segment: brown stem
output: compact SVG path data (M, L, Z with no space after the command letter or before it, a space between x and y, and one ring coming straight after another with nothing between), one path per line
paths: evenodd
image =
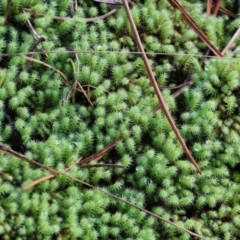
M27 157L1 144L0 145L0 150L7 153L15 156L31 164L35 165L39 167L47 170L51 172L55 175L61 175L79 183L103 193L111 197L128 205L146 213L154 217L180 229L190 234L191 235L196 237L200 239L206 240L205 238L193 232L186 229L181 226L151 212L134 204L115 195L107 191L83 181L72 176L64 172L58 171L52 168L51 168L39 163L38 162ZM51 175L49 175L49 178L54 177Z
M183 83L176 86L161 86L158 88L163 89L169 89L169 90L182 88L189 85L189 86L193 84L193 82L191 81L187 81L183 82Z
M33 45L30 50L31 53L32 51L32 53L27 55L30 57L33 57L34 53L33 53L39 44L44 41L46 40L42 37L41 37L36 40L35 41ZM30 67L32 62L28 60L26 63L25 67L20 71L25 72L27 72L28 71ZM18 76L15 81L18 82L20 78L20 76Z
M211 14L212 0L207 0L207 14L210 15Z
M51 172L55 175L59 174L57 173L59 172L55 170L40 163L27 157L26 156L15 151L10 148L7 147L1 144L0 145L0 150L4 152L8 153L17 157L29 163L38 167L43 168Z
M8 0L7 5L7 6L4 16L4 17L6 21L11 7L12 1L13 0Z
M222 53L224 56L225 54L233 44L239 36L240 34L240 27L239 27L229 42L223 50Z
M148 62L148 60L142 44L135 24L133 18L131 14L127 0L123 0L124 6L129 20L136 40L139 50L142 54L141 54L147 71L150 79L154 88L156 94L158 98L163 111L165 114L171 126L181 145L188 157L199 173L201 173L201 169L200 168L194 159L181 136L179 131L176 126L165 103L161 93L158 86L155 78L151 68Z
M103 15L91 18L79 18L79 20L82 20L88 22L92 22L102 19L104 19L115 13L118 9L114 9L110 11ZM27 8L23 8L23 10L32 13L30 14L35 14L35 15L44 17L46 15L39 13L35 12L32 10ZM63 20L61 21L73 19L70 17L65 17L53 16L53 19L58 20Z
M216 16L217 16L220 6L221 2L221 0L217 0L217 1L214 8L213 15Z
M170 2L173 7L179 9L181 12L183 17L186 21L187 23L197 34L208 47L209 48L213 51L215 55L219 57L223 57L223 56L219 50L213 45L206 35L197 24L184 8L177 2L179 1L173 0L168 1Z

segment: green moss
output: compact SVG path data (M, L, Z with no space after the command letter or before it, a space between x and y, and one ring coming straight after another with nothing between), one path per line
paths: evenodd
M160 86L177 86L190 77L195 86L185 88L180 96L175 99L172 95L175 90L163 89L162 93L181 133L203 172L198 174L185 155L161 109L155 112L159 104L149 80L140 55L128 53L138 51L123 7L110 17L92 22L87 22L83 19L104 15L107 11L107 4L91 1L79 1L79 6L73 17L70 16L71 1L12 1L7 21L0 17L0 53L12 53L7 57L0 56L1 67L0 72L0 142L14 148L13 135L14 129L6 121L4 114L8 114L28 149L26 155L50 167L63 171L81 157L86 158L122 136L123 140L117 142L117 147L101 159L102 163L120 164L125 168L79 168L75 165L67 172L72 176L105 189L139 206L147 209L209 239L238 239L240 222L239 197L240 193L239 182L240 129L239 108L239 77L240 67L238 59L206 59L201 67L198 56L205 54L206 47L192 29L188 27L181 14L166 1L137 1L131 10L145 49L149 54L149 61ZM24 185L49 174L7 154L0 153L0 235L2 239L54 239L190 239L189 235L134 208L74 182L62 176L57 176L41 183L26 191L21 190ZM239 19L233 20L221 14L218 18L204 15L205 5L196 1L180 1L206 33L208 37L219 49L223 49L239 25ZM30 21L37 34L45 39L35 50L33 58L46 63L52 67L29 61L22 54L15 57L14 53L31 51L35 40L26 24L26 20ZM79 85L65 98L67 92L76 79ZM8 1L4 0L0 12L4 16ZM79 64L73 54L65 51L75 49L79 59ZM221 1L227 7L231 7L231 1ZM56 20L54 16L67 17L67 20ZM22 7L32 10L23 12ZM166 53L159 56L153 52ZM233 57L230 50L226 55ZM26 71L25 64L30 64Z

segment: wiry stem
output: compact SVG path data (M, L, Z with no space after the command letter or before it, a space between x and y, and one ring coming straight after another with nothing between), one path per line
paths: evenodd
M6 21L11 7L12 1L13 0L8 0L7 3L6 11L5 12L4 17Z
M136 40L137 44L143 60L150 79L154 88L155 92L157 96L163 111L167 118L181 145L188 157L199 173L201 173L201 169L200 168L194 159L192 155L186 145L182 137L173 120L167 107L160 91L153 73L151 68L148 62L147 56L145 52L142 44L135 24L129 8L128 2L127 0L123 0L124 6L129 20Z
M118 9L114 9L110 11L103 15L91 18L79 18L79 21L92 22L102 19L104 19L115 13ZM73 19L69 17L65 17L53 16L54 21L55 20L59 20L63 21ZM40 13L36 13L32 10L27 8L23 8L23 10L32 13L30 14L34 14L38 16L45 16L45 15Z
M151 212L132 203L117 196L100 188L94 186L88 183L74 177L64 172L61 172L49 167L44 165L21 154L1 144L0 145L0 151L13 155L27 162L36 166L47 170L54 174L52 175L47 176L47 178L51 178L55 175L61 175L67 177L67 178L82 184L88 187L92 188L101 192L113 198L139 210L144 212L154 217L180 229L190 234L191 235L196 237L200 239L206 239L201 236L193 232L186 229L181 226L170 221Z

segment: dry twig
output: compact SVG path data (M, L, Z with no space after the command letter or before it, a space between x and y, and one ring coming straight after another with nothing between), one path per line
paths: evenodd
M190 234L191 235L197 237L197 238L205 240L205 238L193 232L186 229L179 225L172 222L171 221L157 215L128 201L121 198L107 191L100 188L94 186L88 183L74 177L64 172L61 172L49 167L37 162L37 161L31 159L1 144L0 145L0 150L8 154L10 154L19 158L29 163L41 168L45 169L49 171L55 175L61 175L67 177L67 178L82 184L90 188L94 189L107 195L130 206L135 208L148 214L175 227Z
M11 7L12 1L13 0L8 0L7 5L4 16L4 17L6 21Z
M170 2L172 5L174 7L180 10L184 19L185 19L188 24L198 35L207 46L219 57L223 57L222 53L212 44L205 34L199 27L196 23L190 16L182 6L175 0L170 0Z
M225 55L225 54L236 40L240 34L240 27L239 27L229 42L223 50L222 49L222 54Z
M88 22L92 22L102 19L104 19L114 14L118 9L114 9L105 14L97 17L89 18L79 18L76 20ZM35 15L38 16L44 17L44 14L39 13L35 12L32 10L27 8L23 8L23 10ZM70 20L73 18L69 17L63 17L53 16L53 19L56 20L62 20L60 21Z
M139 51L143 53L141 54L147 71L155 92L157 96L160 103L161 107L169 122L182 147L190 160L197 170L197 171L201 173L201 169L200 168L194 159L192 155L186 145L182 137L173 120L167 107L160 91L153 73L151 68L148 62L147 56L144 51L143 45L142 44L135 24L129 8L127 0L123 0L124 6L129 20L136 40L139 50Z

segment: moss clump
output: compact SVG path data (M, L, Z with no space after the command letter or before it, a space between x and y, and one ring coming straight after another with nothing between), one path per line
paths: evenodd
M164 98L184 138L203 171L201 175L197 173L184 154L164 115L160 110L154 111L159 105L146 73L143 63L139 55L129 53L138 51L123 7L106 19L91 19L107 12L107 5L91 1L79 1L79 6L71 18L71 1L12 1L6 22L3 16L6 12L8 1L2 0L0 10L0 54L9 53L8 57L0 56L0 142L14 147L13 136L16 129L27 148L26 155L48 166L62 171L81 157L87 157L123 136L114 150L104 157L101 162L122 164L125 168L84 168L72 167L67 173L82 180L104 188L119 196L166 218L209 239L237 239L240 235L239 181L240 177L239 160L240 155L239 82L240 65L237 57L232 60L233 52L227 52L228 59L206 59L203 66L199 62L199 57L205 53L206 47L193 31L183 20L181 14L166 1L136 1L131 11L145 48L149 55L149 60L159 85L176 86L191 78L194 85L185 89L177 99L168 88L163 90ZM61 176L45 181L31 189L22 192L22 186L46 175L46 171L39 169L12 156L0 152L0 234L2 239L149 239L190 239L189 235L165 223L160 222L133 208L96 191L89 189ZM232 20L226 16L208 17L204 14L204 5L196 1L181 1L189 13L203 29L211 41L220 49L225 46L238 26L238 20ZM39 36L45 39L34 48L37 53L31 55L36 61L14 53L31 51ZM75 85L66 99L67 93L76 79L79 85ZM6 114L13 120L14 128L6 120ZM68 49L77 51L78 60ZM230 1L222 1L226 7L231 7ZM165 53L159 55L152 52Z

